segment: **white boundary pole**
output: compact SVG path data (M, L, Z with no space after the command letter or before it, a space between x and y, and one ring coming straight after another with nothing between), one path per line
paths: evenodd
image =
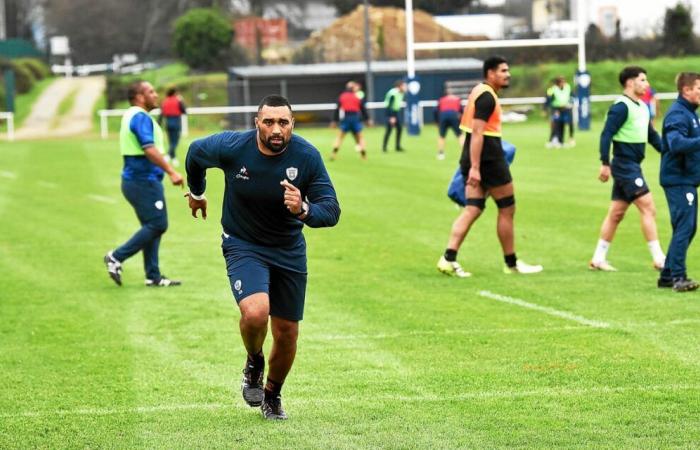
M7 141L14 141L14 113L10 112L0 112L0 119L5 119L7 122Z
M406 0L405 3L406 35L407 73L409 79L415 77L415 51L414 32L413 9L413 0Z
M586 4L585 0L577 0L578 36L578 67L581 72L586 71L586 63L585 40L587 18L586 15Z

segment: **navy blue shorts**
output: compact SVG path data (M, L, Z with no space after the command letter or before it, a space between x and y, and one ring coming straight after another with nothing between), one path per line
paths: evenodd
M270 315L293 321L299 321L303 319L307 274L302 272L296 272L275 265L252 250L243 249L235 245L232 240L224 235L222 242L222 250L226 262L228 275L232 292L237 304L250 295L258 293L268 293L270 304Z
M638 198L650 192L647 184L642 175L632 178L617 178L613 177L613 183L611 197L612 200L620 200L629 203L633 203Z
M457 137L461 136L462 130L459 128L460 124L460 118L458 113L454 112L445 112L439 114L439 136L443 138L446 136L448 129L451 129Z
M346 113L345 117L341 120L340 125L341 131L346 132L358 133L362 131L363 127L359 114L355 113Z

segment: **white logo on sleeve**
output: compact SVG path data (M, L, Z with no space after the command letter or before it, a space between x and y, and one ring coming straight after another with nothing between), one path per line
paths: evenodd
M239 292L237 293L240 294L242 293L241 286L242 288L242 283L240 279L234 282L234 289Z
M158 210L162 210L164 206L164 202L160 200L159 200L155 202L155 206Z
M686 192L686 197L689 206L692 206L693 202L695 198L694 194L690 192L688 192L687 194Z
M290 181L291 181L295 180L298 174L298 169L294 167L288 167L286 170L286 174Z
M641 187L644 185L644 180L640 177L639 177L635 179L635 182L636 186Z

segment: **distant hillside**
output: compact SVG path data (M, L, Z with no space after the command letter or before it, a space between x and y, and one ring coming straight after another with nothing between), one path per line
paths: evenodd
M304 63L357 61L364 59L364 6L358 6L354 11L338 19L325 29L314 33L295 54L295 61ZM399 8L389 7L370 7L370 26L373 58L379 60L406 59L406 42L405 11ZM414 13L414 33L416 42L446 42L463 40L465 38L436 23L431 15L417 9ZM420 51L417 56L422 57L435 57L438 53L430 51Z

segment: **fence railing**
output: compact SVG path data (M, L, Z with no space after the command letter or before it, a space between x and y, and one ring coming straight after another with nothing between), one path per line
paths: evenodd
M252 114L257 112L258 105L249 105L247 106L190 107L187 108L187 115L181 116L182 124L182 135L187 137L189 128L188 115L233 114ZM108 117L120 117L127 111L123 109L113 109L111 110L99 110L101 137L105 140L108 136ZM336 103L319 103L315 104L298 104L292 105L294 112L325 111L333 111L337 107ZM522 105L545 104L545 97L522 97L520 98L503 98L499 100L502 105ZM437 106L437 100L421 100L419 104L419 111L418 116L423 127L424 108L433 108ZM621 94L609 94L607 95L591 95L590 102L611 102L618 98ZM384 102L367 102L366 108L372 110L385 108ZM657 98L664 100L677 98L678 93L658 93ZM153 109L149 114L160 115L160 109Z
M14 140L14 113L10 112L0 112L0 120L4 119L7 123L7 140L12 141Z

